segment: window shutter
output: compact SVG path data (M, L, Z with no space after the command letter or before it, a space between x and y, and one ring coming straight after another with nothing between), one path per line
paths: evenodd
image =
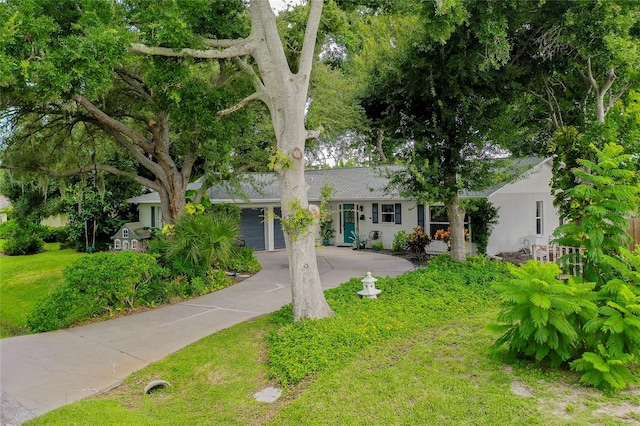
M156 227L155 214L155 207L153 206L151 206L151 227Z
M417 222L418 226L421 226L424 230L425 226L425 207L422 203L417 206Z
M401 205L400 203L396 203L395 206L395 224L402 224L402 218Z
M372 203L372 223L378 223L379 219L378 218L378 212L379 204L377 203Z

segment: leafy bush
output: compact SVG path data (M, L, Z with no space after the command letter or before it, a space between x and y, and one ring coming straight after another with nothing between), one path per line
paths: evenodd
M596 154L597 163L585 160L576 160L581 167L572 170L576 181L581 183L563 192L564 201L570 201L571 210L570 215L575 220L557 228L558 243L584 249L562 258L561 262L583 261L582 279L592 283L582 284L581 291L565 293L567 297L554 305L548 294L558 287L555 279L549 279L545 270L531 270L526 280L537 292L522 291L525 285L513 291L502 284L504 306L500 317L512 327L497 343L508 343L511 351L523 355L534 355L539 361L549 354L556 357L555 364L559 361L571 361L572 368L583 373L581 380L585 383L610 391L622 389L635 380L627 365L640 359L640 253L633 254L625 247L630 238L626 231L628 224L625 218L637 210L640 191L632 165L632 157L624 152L623 147L614 143L606 143L602 151L591 145ZM572 278L569 285L581 282ZM592 302L598 308L593 312ZM559 273L557 266L553 273Z
M156 280L166 276L166 271L158 266L154 256L127 251L119 253L101 253L80 258L64 271L65 284L38 303L36 307L27 320L28 327L35 332L48 331L72 324L106 312L111 313L115 311L152 303L165 296L152 291L158 289L157 283L152 284Z
M406 240L406 244L408 249L420 259L426 256L426 248L431 242L431 238L424 230L421 226L418 226L413 229L413 232L407 235Z
M336 315L319 321L305 320L294 323L291 304L270 316L281 327L267 336L269 375L283 384L294 384L311 374L342 366L353 359L363 348L391 338L429 327L436 326L444 320L492 306L495 302L495 293L487 283L494 279L507 278L506 269L503 264L491 260L483 267L452 261L450 257L430 266L395 278L381 278L375 285L383 291L375 301L356 295L363 287L360 279L353 279L337 288L326 291L326 298Z
M597 307L594 302L593 283L582 283L580 279L570 278L568 282L561 281L557 278L563 271L554 263L541 263L537 261L529 261L520 267L510 266L513 279L495 284L494 288L500 293L502 308L497 319L503 324L492 328L504 333L494 344L498 347L506 344L513 355L534 358L538 361L547 361L552 366L557 366L575 358L582 346L581 337L581 326L596 316Z
M10 238L3 243L3 250L6 255L11 256L34 254L40 252L44 246L44 241L34 233L27 230L19 230Z
M214 264L223 264L230 261L239 231L238 225L234 220L223 217L215 217L208 214L197 214L191 215L185 214L176 222L173 235L168 236L163 244L159 245L168 266L180 273L192 276L204 276L209 268Z
M232 248L232 252L228 260L220 264L219 267L226 270L233 271L253 273L257 273L262 269L254 254L254 249L247 247L239 247L237 246Z
M16 220L13 219L0 223L0 239L7 239L11 238L14 234L18 232L20 228L20 226Z
M402 252L407 250L407 243L406 239L407 237L407 232L404 230L400 230L394 235L394 239L392 243L392 250L395 252Z

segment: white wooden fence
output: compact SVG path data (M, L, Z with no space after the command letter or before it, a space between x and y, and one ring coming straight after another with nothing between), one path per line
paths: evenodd
M531 253L532 259L542 262L553 262L558 263L563 270L565 274L576 276L582 275L583 269L583 248L565 246L549 245L537 245L533 244L531 248Z

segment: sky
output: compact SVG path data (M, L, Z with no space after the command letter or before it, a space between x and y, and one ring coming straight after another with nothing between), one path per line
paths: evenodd
M300 4L302 0L269 0L270 3L273 8L279 11L284 9L287 3L288 4Z

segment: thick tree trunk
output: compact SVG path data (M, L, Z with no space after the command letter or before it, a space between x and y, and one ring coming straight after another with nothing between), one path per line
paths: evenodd
M290 278L295 321L305 318L316 319L334 315L324 296L316 259L315 233L319 218L315 216L316 210L310 208L307 196L308 186L304 177L304 150L307 131L304 126L304 114L306 99L306 87L308 79L304 77L300 79L292 79L282 88L285 95L274 100L276 114L272 114L278 143L278 151L291 161L291 166L285 167L280 171L279 176L283 220L296 214L296 209L301 209L314 215L314 221L304 229L297 230L291 234L284 232L288 254ZM305 87L297 87L296 81Z
M451 230L450 240L451 248L451 255L453 259L463 262L466 262L466 249L464 233L464 222L465 210L460 206L458 198L446 204L446 208Z

